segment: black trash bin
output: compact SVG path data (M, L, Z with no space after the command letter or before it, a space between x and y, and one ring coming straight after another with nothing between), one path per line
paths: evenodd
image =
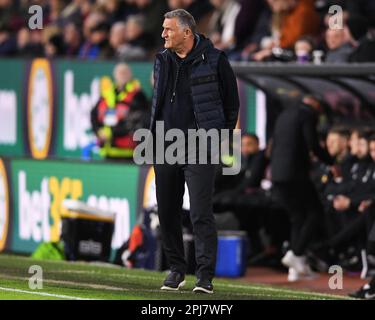
M80 207L76 205L72 206L67 205L66 207L71 207L62 216L62 234L61 238L64 243L64 248L66 259L73 261L77 260L92 261L97 261L108 262L110 257L112 237L114 229L114 216L110 214L98 214L97 210L84 205Z

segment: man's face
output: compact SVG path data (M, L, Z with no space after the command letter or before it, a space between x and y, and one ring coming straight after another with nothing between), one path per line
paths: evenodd
M345 42L345 34L343 29L330 29L328 28L326 32L325 40L326 40L327 47L331 50L337 49L338 48L342 46Z
M359 140L358 133L355 131L351 134L349 142L350 147L350 151L352 155L357 156L358 154L358 150Z
M368 145L368 143L366 139L364 138L360 138L358 142L358 156L359 158L363 158L367 155L369 150Z
M182 46L184 41L184 30L178 24L177 18L172 18L170 19L166 18L163 23L163 28L162 37L165 41L164 47L168 49L170 49L174 51Z
M375 162L375 140L371 141L370 140L369 147L369 152L371 157L374 162Z
M248 136L243 136L241 140L241 152L244 157L246 157L259 151L259 145L256 140L256 139L253 138Z
M338 134L339 133L329 133L327 137L326 143L328 152L332 156L336 156L341 153L346 146L346 139Z
M132 76L130 69L126 66L121 64L119 65L117 65L114 70L114 77L116 84L118 87L122 87L128 82L131 80Z

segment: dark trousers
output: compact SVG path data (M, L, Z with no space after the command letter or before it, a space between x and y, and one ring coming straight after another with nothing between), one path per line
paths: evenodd
M323 209L315 187L311 181L303 181L299 182L274 182L273 185L276 196L289 215L291 226L291 235L290 239L291 249L296 255L303 255L307 247L317 231L319 222L323 216Z
M207 164L199 164L173 165L163 164L154 166L156 181L156 193L158 205L158 210L162 239L164 251L171 271L174 271L186 274L187 264L184 258L184 253L181 217L185 180L188 186L190 202L190 217L193 229L196 261L197 266L196 271L197 278L213 279L215 271L217 248L217 233L212 208L212 199L214 188L214 182L217 169L217 165Z

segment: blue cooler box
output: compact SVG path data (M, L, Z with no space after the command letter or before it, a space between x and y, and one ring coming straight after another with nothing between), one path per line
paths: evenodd
M242 276L245 274L247 263L247 256L248 240L247 235L245 231L222 231L218 233L218 247L216 268L215 272L216 276L231 277L237 277Z

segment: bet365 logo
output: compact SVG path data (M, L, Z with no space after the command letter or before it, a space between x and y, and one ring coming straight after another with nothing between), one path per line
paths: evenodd
M31 30L40 29L38 30L43 29L43 10L41 6L37 5L34 5L29 7L28 13L31 15L28 22L28 25Z

